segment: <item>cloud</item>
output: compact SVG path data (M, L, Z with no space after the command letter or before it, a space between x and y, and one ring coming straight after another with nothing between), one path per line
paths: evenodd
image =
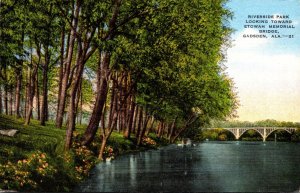
M270 43L271 40L267 38L246 38L242 36L245 35L261 35L257 29L249 28L247 28L243 30L234 37L232 38L236 40L233 43L234 46L233 49L247 49L251 48L260 47L265 45L269 43Z
M300 106L300 89L300 56L295 52L288 52L283 49L280 53L276 48L276 43L274 39L256 38L243 38L243 34L258 34L258 31L253 29L246 29L235 35L235 39L234 46L228 50L227 63L227 71L230 77L232 77L238 90L241 107L237 110L241 120L250 120L250 121L269 118L280 120L300 121L300 110L294 106Z

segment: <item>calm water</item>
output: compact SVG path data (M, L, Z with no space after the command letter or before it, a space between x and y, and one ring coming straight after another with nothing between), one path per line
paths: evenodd
M261 142L205 142L192 147L183 147L172 145L157 150L153 150L132 155L121 156L111 162L98 164L91 173L90 177L76 188L75 191L100 192L115 192L119 191L142 192L181 192L185 191L198 192L277 192L288 192L299 191L300 183L300 144L287 143Z

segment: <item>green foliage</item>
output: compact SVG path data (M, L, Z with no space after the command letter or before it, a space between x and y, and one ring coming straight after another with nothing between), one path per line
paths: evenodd
M0 187L3 189L30 190L34 190L33 189L37 190L50 189L53 185L54 178L57 171L53 166L49 164L49 159L47 155L38 151L29 155L27 159L19 160L16 165L10 162L4 165L0 164L0 178L4 180L0 183Z
M138 104L146 107L149 112L154 115L156 119L165 121L170 123L177 117L176 125L183 125L190 115L196 114L200 120L199 124L202 124L212 118L224 118L232 114L237 106L236 95L233 90L233 83L223 71L222 66L220 65L225 54L221 49L221 45L228 40L230 29L222 22L229 17L231 13L223 7L225 1L192 1L194 2L180 1L173 2L165 1L160 1L157 8L154 13L147 16L142 20L137 18L125 26L127 36L118 36L116 40L119 42L113 55L114 63L118 63L117 70L123 69L131 73L133 81L137 83L136 89L137 101Z
M1 150L0 158L0 162L4 162L11 161L11 162L16 161L20 159L26 158L27 154L33 151L38 150L46 153L51 155L51 154L62 150L62 143L61 143L64 139L63 137L65 134L64 130L58 129L53 125L48 125L46 130L45 127L39 126L39 122L33 119L32 125L28 126L24 126L24 121L21 119L16 119L8 116L2 115L0 117L0 129L16 129L20 131L14 138L5 136L0 136L0 141L1 145L0 152Z
M242 134L242 136L240 136L240 140L247 141L262 141L262 137L257 131L250 129L252 130L249 130Z
M113 132L110 137L108 142L108 146L112 147L115 155L120 154L126 153L131 150L137 148L133 142L133 141L126 139L125 139L121 133Z
M48 88L48 101L49 109L57 108L57 99L60 62L64 63L64 72L67 72L66 58L71 55L68 49L73 50L70 67L71 75L65 74L69 85L65 85L68 91L73 89L75 72L79 74L82 81L80 103L84 107L76 112L87 115L92 108L95 98L94 86L101 53L108 52L110 57L109 74L126 75L129 93L117 93L122 96L129 94L134 96L135 102L157 120L170 124L174 121L176 130L188 128L184 136L195 136L200 125L207 123L211 119L223 119L231 115L237 106L236 94L233 89L233 82L224 72L222 62L226 55L223 48L228 46L231 29L225 23L232 14L225 7L226 0L208 1L210 0L193 1L179 0L175 1L163 0L144 1L140 0L116 1L28 1L24 0L16 1L7 0L1 1L0 12L0 63L0 87L4 86L12 94L16 85L15 72L20 72L25 77L22 83L21 96L26 101L24 85L28 85L28 80L32 69L38 68L38 80L48 80L47 86L39 82L39 88ZM73 149L69 154L63 155L64 130L56 129L52 123L48 123L47 127L38 126L38 122L33 120L30 126L23 126L21 120L13 120L6 125L7 117L0 117L0 127L19 129L20 133L14 139L0 136L1 146L0 162L15 161L26 159L29 153L38 150L60 160L63 164L54 161L54 167L61 167L66 171L59 174L65 178L58 186L64 190L66 180L79 180L81 175L85 176L95 162L94 158L98 152L101 139L97 137L95 141L88 147L79 145L80 135L75 133ZM138 149L134 144L135 138L127 140L120 134L114 132L108 142L115 155ZM165 139L150 135L141 141L145 148L152 148L168 142ZM77 18L78 26L73 26L74 13L76 9L80 10ZM74 47L70 42L72 29L76 31ZM49 114L52 119L54 113L50 110ZM79 63L83 65L83 76ZM118 87L125 87L122 82ZM112 81L108 75L109 85ZM213 134L216 139L221 136ZM76 170L77 174L72 172L72 168ZM227 138L222 134L221 139ZM62 57L66 61L59 61ZM77 128L80 134L81 129Z
M221 128L216 128L218 129L204 129L199 132L195 139L196 140L203 141L208 139L209 140L218 140L222 141L229 140L235 140L235 138L232 133Z
M156 142L157 147L167 145L169 144L169 141L166 139L162 137L161 138L157 137L158 136L154 133L149 133L147 137L148 137Z
M218 136L218 140L222 141L226 141L227 139L227 135L226 134L222 134Z
M300 142L300 129L298 129L294 132L296 133L292 133L294 134L291 136L291 141L296 142Z
M206 0L196 1L187 1L183 0L173 1L164 0L146 1L138 0L120 1L119 13L113 15L119 1L50 1L42 0L38 2L32 1L6 1L0 7L1 17L1 37L3 49L0 49L1 62L6 65L13 66L19 62L30 69L34 65L40 65L39 74L45 70L49 78L49 109L55 109L58 90L58 69L61 48L65 57L68 49L67 44L62 47L62 43L66 43L71 29L74 10L78 4L80 8L75 44L71 67L74 71L78 65L74 63L80 54L83 44L89 46L83 49L92 54L85 58L84 71L82 87L84 112L90 111L95 96L92 83L95 78L99 57L94 52L108 51L111 55L110 62L110 71L125 72L129 74L132 91L138 105L143 107L158 120L170 123L175 119L178 128L184 127L191 116L197 116L198 127L213 118L223 119L233 114L237 106L236 94L233 89L233 83L224 72L222 64L226 54L224 49L230 45L229 36L231 31L226 22L232 14L225 6L226 0L210 1ZM24 57L30 52L31 57ZM39 75L39 79L43 79L43 76ZM53 117L53 112L48 113ZM63 32L65 37L61 39ZM8 79L14 81L13 77ZM10 85L15 85L13 81Z
M57 129L53 123L49 123L44 127L39 125L39 121L35 120L32 120L32 124L28 126L24 126L24 121L21 119L16 119L8 116L0 115L0 129L18 129L19 133L14 137L0 136L0 141L1 145L0 149L1 179L6 179L7 183L1 180L0 187L2 189L29 190L50 191L70 191L77 181L83 177L75 172L75 155L63 153L63 144L65 133L65 129ZM39 168L48 163L47 169L39 170Z
M80 143L75 141L72 146L72 151L74 151L73 156L74 154L73 160L74 158L74 163L75 167L76 175L77 180L81 180L85 177L88 176L90 169L95 165L96 161L97 160L95 155L89 148L85 146L81 146L81 144Z

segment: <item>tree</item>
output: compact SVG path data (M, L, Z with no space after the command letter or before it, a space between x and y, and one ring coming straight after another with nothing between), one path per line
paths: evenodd
M66 133L65 150L71 149L73 132L76 126L76 118L80 122L85 103L94 103L90 109L90 118L82 139L82 145L87 145L93 141L101 121L101 134L102 142L98 158L103 159L103 152L111 133L115 130L122 133L126 139L135 135L137 145L142 145L143 139L149 132L155 130L159 137L164 137L173 142L191 128L197 128L213 119L223 119L232 114L238 104L231 79L224 73L222 64L225 54L223 46L228 46L228 37L230 30L223 21L230 17L230 12L224 8L225 0L210 1L206 0L192 1L179 0L177 1L161 0L150 1L134 0L125 1L119 0L95 2L79 0L69 1L45 1L33 2L24 0L20 3L8 0L1 4L0 11L4 16L0 18L1 28L1 48L0 52L2 96L6 113L13 112L12 107L14 101L17 117L21 114L18 109L25 106L26 124L29 124L33 109L36 109L41 125L45 125L48 118L48 105L57 106L55 122L57 127L62 127L66 115ZM10 75L14 73L21 78L15 81ZM86 91L95 94L87 96ZM36 105L32 103L36 95ZM41 105L39 98L41 89ZM18 30L12 31L18 25ZM90 87L86 88L87 83Z

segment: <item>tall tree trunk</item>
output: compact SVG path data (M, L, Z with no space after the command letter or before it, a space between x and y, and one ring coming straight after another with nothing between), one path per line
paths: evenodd
M114 84L116 84L113 80L111 91L110 106L109 115L108 124L108 128L111 128L112 127L113 119L115 108L116 102L115 102L117 99L115 92L116 94L116 85Z
M13 87L14 86L10 85L10 97L9 101L10 105L9 104L10 108L9 110L11 111L9 113L11 117L13 114Z
M21 94L22 80L22 67L21 69L22 64L21 62L20 67L17 67L16 72L16 77L17 79L16 86L15 103L15 109L16 117L19 118L20 118L20 98Z
M76 64L77 68L71 87L70 94L70 99L68 111L68 122L66 134L65 150L66 150L70 149L72 142L72 138L73 132L75 128L76 118L77 109L76 108L76 101L81 81L82 81L82 76L85 63L85 55L88 49L87 47L83 48L82 49L82 44L80 40L78 38L78 47Z
M101 124L102 134L105 129L106 127L105 121L106 111L107 108L105 104L104 108L101 118Z
M131 98L130 96L131 106L130 104L130 109L128 115L128 119L126 127L124 131L123 136L128 139L130 138L131 131L132 129L134 115L135 105L134 96L132 96Z
M175 123L177 118L175 118L172 123L168 137L169 142L171 142L172 137L174 134Z
M68 110L68 121L66 133L65 150L69 150L71 146L72 142L72 138L73 132L75 128L76 110L75 97L76 99L76 91L74 91L74 86L71 91L70 102Z
M62 87L62 82L64 71L64 52L65 48L64 50L65 44L65 28L63 24L63 28L61 34L60 56L60 60L59 75L58 93L57 98L57 111L58 111L60 104L60 98Z
M120 88L119 95L120 95L119 100L120 105L119 114L119 128L118 132L124 131L125 125L124 127L126 113L127 103L127 101L128 97L126 97L127 89L127 77L126 72L122 72L124 73L120 73L120 79L121 77L119 88Z
M121 123L121 114L120 112L117 118L117 124L116 122L117 131L119 134L122 128Z
M164 123L162 120L159 124L158 128L157 137L160 138L161 138L163 130L164 124Z
M118 116L120 111L118 109L118 97L116 92L113 92L112 96L111 105L111 110L110 115L111 113L111 118L108 124L108 128L102 132L102 140L101 147L100 149L98 158L101 160L103 160L104 157L103 156L104 151L107 141L111 134L113 130L116 126ZM112 89L115 90L114 85Z
M98 73L100 73L100 84L97 91L96 99L92 114L89 122L83 137L82 140L82 144L85 145L89 144L94 138L97 131L102 114L105 103L107 97L108 81L109 73L110 54L107 52L102 52L100 58L101 62L100 69L98 69Z
M45 126L45 123L47 119L48 100L48 74L50 59L49 49L47 45L45 48L45 62L42 69L43 78L42 83L43 81L42 95L41 112L40 121L40 125Z
M2 101L2 86L0 83L0 113L1 115L3 110Z
M9 112L8 107L8 90L7 86L8 88L7 84L6 82L4 87L5 89L4 99L5 109L5 113L7 116Z
M66 98L68 86L69 77L70 73L72 60L75 42L76 36L76 31L78 24L79 13L81 5L81 0L77 0L76 2L76 6L73 19L72 24L70 35L70 40L68 50L68 54L66 62L65 70L63 75L61 87L61 92L58 100L60 101L59 104L57 111L56 120L56 127L60 128L62 127L63 119L65 108Z
M80 119L81 116L79 116L83 114L81 112L82 110L82 103L80 106L80 104L82 101L82 83L83 79L81 78L77 92L76 97L75 103L76 113L77 123L81 122Z
M140 106L139 109L139 115L137 128L136 135L136 139L138 140L141 130L143 118L143 107Z
M161 132L162 132L161 137L165 137L163 136L167 133L166 129L168 128L168 123L164 122L163 125Z
M32 74L30 74L30 69L29 72L30 77L29 75L28 85L29 83L28 88L28 96L27 101L28 99L27 103L28 103L27 109L27 113L25 119L25 125L29 125L32 114L33 105L34 91L35 91L34 86L35 79L36 77L37 67L38 66L34 67Z
M174 135L172 139L171 137L171 142L174 143L175 141L183 131L185 131L193 122L197 120L197 116L193 114L194 115L190 115L188 119L185 123L183 127L176 133Z
M5 80L4 85L4 100L5 114L8 115L8 92L7 73L6 65L4 65L4 82Z
M138 114L139 110L138 112L138 107L135 103L134 116L134 118L133 123L131 129L131 131L134 135L136 133L137 123L138 118Z
M81 88L81 90L80 105L80 113L79 124L81 125L82 124L83 116L83 92Z
M28 102L27 104L28 98L28 83L29 85L28 80L28 73L27 75L26 79L27 77L26 84L24 91L25 89L24 99L23 97L24 105L24 111L23 116L25 119L28 109Z
M16 117L19 118L20 118L20 100L21 96L22 82L22 73L23 63L23 59L21 59L18 64L19 64L16 69L16 76L17 80L16 85L15 104L15 109ZM24 38L25 38L24 23L22 26L23 28L22 33L21 40L19 44L19 45L23 50Z
M103 156L107 141L107 137L103 137L102 140L102 141L99 153L98 158L99 160L103 160L105 158Z
M166 138L168 138L169 134L171 129L169 128L171 128L169 123L166 123L166 125L164 129Z
M36 98L36 102L37 116L37 120L40 120L40 98L39 85L38 72L36 75L35 87L36 93L35 91L36 95L35 93L36 97L34 98Z
M148 117L145 109L145 116L144 114L145 118L144 121L142 125L141 131L139 136L137 145L139 145L137 146L141 145L143 137L145 136L146 129L150 118L149 115Z
M25 117L25 125L29 125L31 117L32 117L33 104L33 100L35 91L35 83L37 75L37 70L38 72L39 65L41 58L40 51L40 47L38 46L37 45L38 61L36 65L33 64L33 58L32 54L33 50L31 48L31 59L32 69L29 66L28 69L28 75L27 92L27 109Z
M152 131L154 124L155 120L153 116L151 116L150 123L150 127L147 128L145 133L146 137L149 133L150 132Z
M104 105L107 97L107 83L109 75L109 69L110 57L111 57L110 53L106 50L101 52L101 67L102 68L98 69L98 73L101 73L100 78L100 85L98 90L97 88L97 93L96 100L92 114L87 128L85 132L82 140L82 144L86 145L90 143L94 138L97 131L102 114ZM119 14L119 10L121 5L121 0L118 0L114 1L114 5L112 16L109 22L108 23L108 31L106 35L105 36L104 41L108 41L113 39L114 37L114 33L116 26L117 18Z

